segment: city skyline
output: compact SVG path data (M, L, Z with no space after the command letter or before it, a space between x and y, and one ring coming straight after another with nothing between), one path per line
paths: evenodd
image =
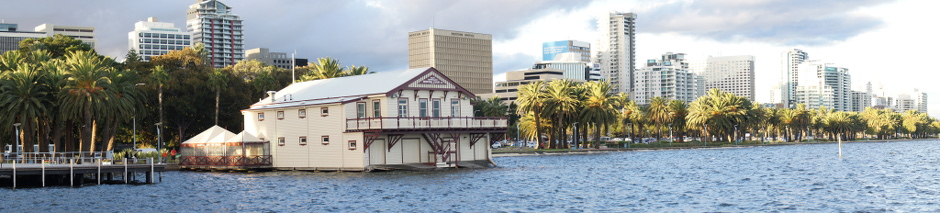
M929 29L916 25L922 21L918 14L926 14L938 2L896 1L871 1L853 2L831 1L793 2L676 1L672 2L595 0L591 1L549 1L504 3L499 1L413 1L392 3L379 1L321 2L292 2L286 7L284 3L225 1L245 21L245 49L264 47L287 52L297 50L298 56L308 58L333 57L345 64L366 65L377 71L396 70L407 67L407 32L433 28L493 34L493 74L499 76L508 71L525 69L540 59L542 42L572 39L597 43L596 18L612 10L637 14L636 61L656 58L664 52L687 53L690 58L711 56L755 55L755 64L757 101L766 103L772 86L780 83L780 53L794 47L810 53L810 58L824 60L849 69L856 89L862 88L867 81L882 85L892 95L917 89L935 97L940 96L940 87L932 86L931 78L918 62L931 60L930 51L940 48L937 41L929 39ZM194 0L177 0L154 4L142 2L85 1L81 2L51 1L8 2L9 7L0 8L5 23L15 23L27 30L43 23L61 25L94 27L100 53L122 59L127 50L126 33L133 30L134 24L149 17L159 17L161 21L185 27L186 9ZM940 104L929 104L931 116L940 117ZM480 16L478 11L485 11L490 15ZM50 5L61 8L49 10Z

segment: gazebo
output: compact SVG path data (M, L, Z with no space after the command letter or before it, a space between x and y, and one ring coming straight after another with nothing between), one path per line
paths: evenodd
M235 134L218 126L214 126L210 128L186 141L181 144L181 155L180 164L181 168L200 169L247 169L270 168L272 162L268 142L246 132Z

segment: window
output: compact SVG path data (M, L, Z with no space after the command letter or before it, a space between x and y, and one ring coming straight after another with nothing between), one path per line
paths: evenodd
M328 135L324 135L322 136L321 137L321 144L325 145L329 144L329 137Z
M432 102L432 116L435 117L440 117L441 113L441 100L439 99L433 99Z
M286 141L285 137L278 137L278 145L280 146L284 146L286 142Z
M299 145L305 145L307 144L307 140L306 136L300 136L299 139Z
M298 112L298 117L300 118L304 118L306 117L306 113L305 109L299 109Z
M357 118L364 118L366 115L366 104L363 102L358 102L357 104L356 102Z
M348 143L348 149L351 150L356 150L356 140L349 140Z
M459 115L460 108L459 101L458 99L452 99L451 102L451 117L458 117Z
M398 117L407 117L408 107L408 102L407 98L400 98L398 101Z
M258 121L263 121L264 119L264 113L262 112L263 113L259 113L257 114L258 118Z
M324 117L328 116L329 111L328 108L329 107L322 107L321 110L321 116Z
M381 117L381 105L379 100L374 100L373 103L373 117L377 117L375 118Z
M428 106L427 99L419 99L419 117L425 117L429 116L427 114Z
M278 120L283 120L284 118L284 111L277 111L276 114Z

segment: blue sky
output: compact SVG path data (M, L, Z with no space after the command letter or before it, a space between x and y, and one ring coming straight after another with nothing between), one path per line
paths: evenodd
M432 27L491 34L494 39L494 73L499 80L506 71L525 69L540 58L541 42L570 39L594 42L598 39L595 18L612 10L637 13L637 61L655 58L665 52L681 52L693 57L744 55L756 55L757 99L761 102L769 101L769 89L780 81L780 52L792 47L809 52L811 59L819 59L850 69L854 88L870 81L883 87L889 95L911 91L916 88L932 97L940 97L940 86L936 86L937 68L927 63L935 59L940 45L926 19L940 6L939 1L891 0L858 0L848 1L826 0L673 0L666 1L618 0L569 1L565 0L520 0L508 1L490 0L314 1L284 0L262 1L229 1L225 1L245 22L246 48L268 47L273 51L294 52L305 58L334 57L345 65L365 65L376 71L407 69L407 33ZM0 19L7 23L17 23L23 31L43 23L96 27L100 53L121 59L127 50L127 34L136 22L152 16L185 28L185 11L194 0L140 1L63 1L51 0L17 1L0 0ZM931 116L940 117L940 103L932 103L929 108Z

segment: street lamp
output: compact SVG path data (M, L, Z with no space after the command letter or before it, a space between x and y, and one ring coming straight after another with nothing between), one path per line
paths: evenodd
M632 125L631 123L627 123L628 133L628 138L630 138L630 140L631 141L627 142L627 148L630 148L630 145L634 142L632 136Z
M734 130L735 130L733 134L734 136L734 141L736 145L738 145L738 141L737 132L738 134L737 130L738 124L735 124L734 126Z
M135 113L132 117L133 123L133 147L136 151L137 147L136 144L137 140L136 129L136 117L137 113L136 112L136 107L135 109ZM134 85L137 86L142 86L147 84L145 83L138 83Z
M19 135L20 135L19 132L18 127L22 124L20 123L14 123L15 131L15 142L16 150L17 158L19 158L22 147L20 144Z
M159 122L155 124L155 125L157 129L158 136L157 141L158 149L157 147L157 151L159 154L162 147L162 135L161 130L162 122ZM163 155L158 154L158 160L163 160L159 158Z
M578 140L578 125L577 127L578 122L574 122L573 124L574 132L573 131L574 136L572 139L575 144L577 149L581 149L581 145ZM596 138L595 140L597 140Z
M670 132L670 148L672 145L672 143L674 139L673 136L674 138L673 131L671 125L671 123L669 124L668 125Z

